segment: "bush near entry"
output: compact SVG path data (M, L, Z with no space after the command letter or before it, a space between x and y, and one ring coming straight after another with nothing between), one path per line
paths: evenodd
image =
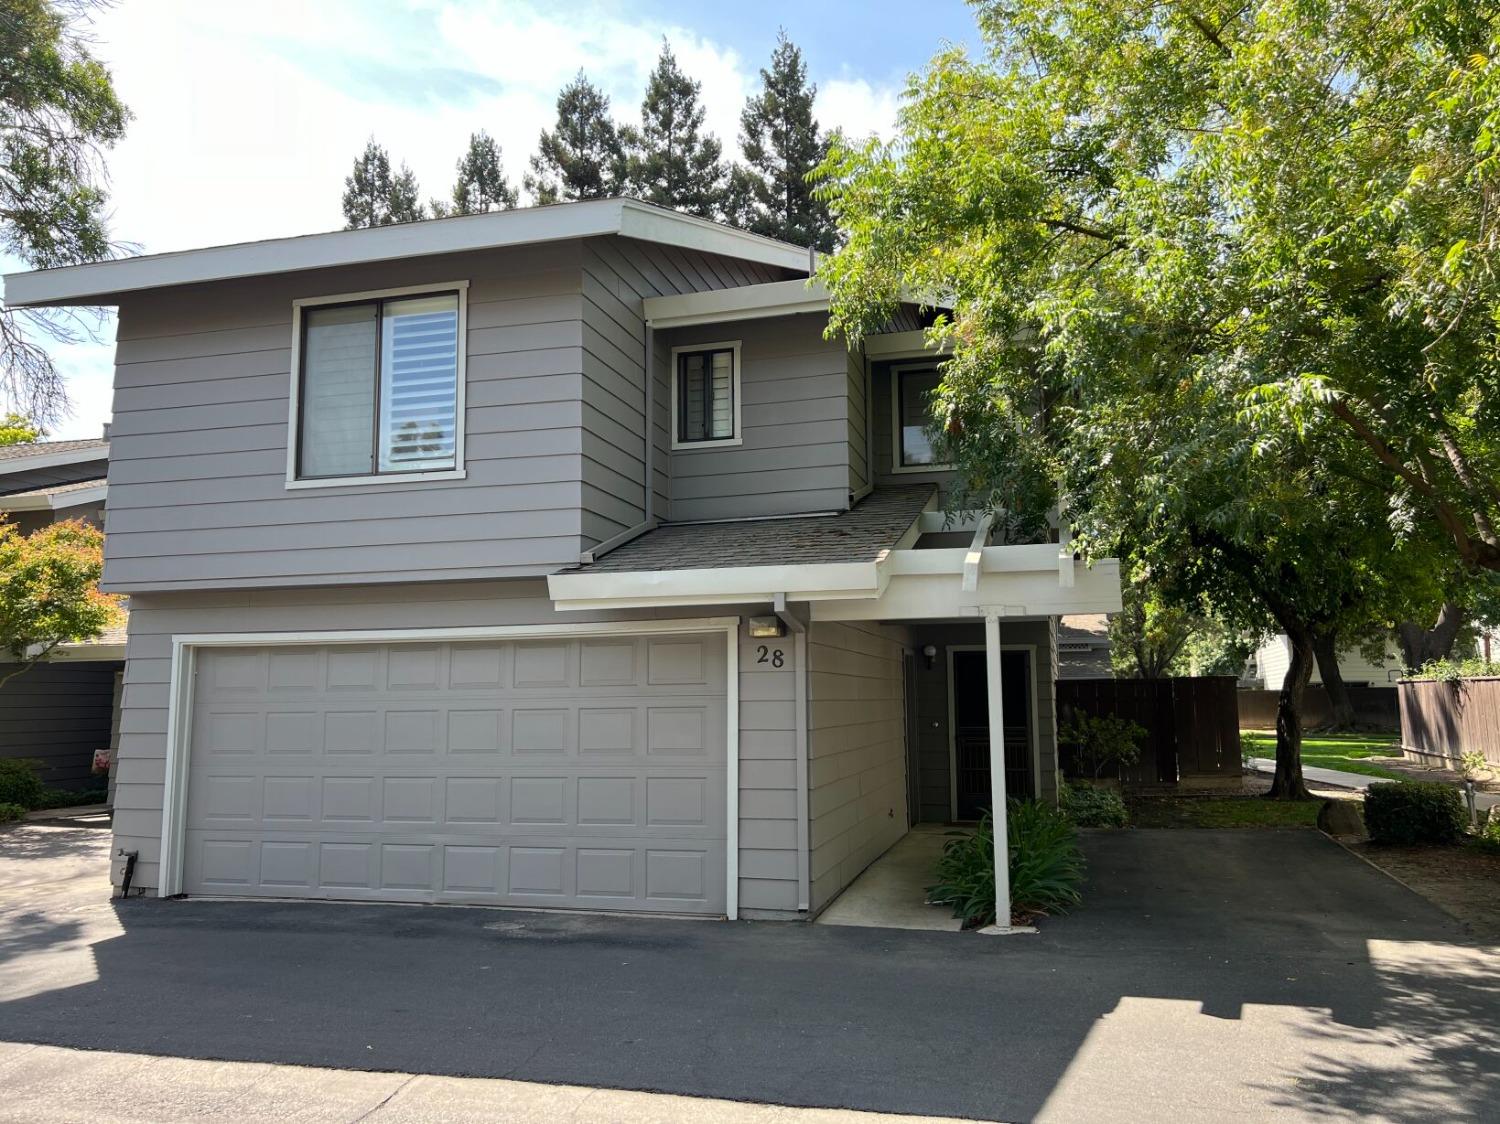
M30 762L14 759L0 759L0 804L13 804L29 809L36 807L43 797L44 787Z
M1402 845L1448 845L1458 843L1466 831L1468 821L1462 798L1456 788L1438 782L1404 781L1371 784L1366 790L1364 801L1364 821L1373 842Z
M1125 827L1129 821L1125 803L1118 792L1085 784L1074 783L1062 786L1060 801L1062 811L1077 827Z
M1079 902L1084 863L1073 824L1057 810L1032 801L1007 801L1007 819L1012 917L1065 912ZM958 834L944 848L936 870L938 882L927 891L933 904L949 904L966 929L996 922L993 821L987 812L975 831Z

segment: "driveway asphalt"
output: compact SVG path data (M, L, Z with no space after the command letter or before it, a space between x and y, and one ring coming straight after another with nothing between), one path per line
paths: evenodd
M753 1102L1004 1120L1315 1119L1492 1119L1500 1091L1500 959L1422 899L1312 831L1134 831L1087 834L1090 881L1083 909L1042 922L1040 934L1003 937L757 922L727 924L458 908L105 899L101 876L109 836L99 829L28 825L0 833L0 1040L181 1059L484 1078Z

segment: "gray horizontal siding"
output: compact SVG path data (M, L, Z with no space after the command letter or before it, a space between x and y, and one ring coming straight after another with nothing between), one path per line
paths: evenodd
M93 751L110 747L116 674L122 668L120 661L36 663L0 687L0 757L33 761L44 785L74 789L90 787L96 781L92 774ZM14 669L0 664L0 675Z
M152 889L158 880L172 636L180 634L484 626L701 616L694 611L585 614L553 610L541 580L513 581L140 594L133 597L120 728L115 804L116 849L140 850L135 884ZM792 666L777 669L755 663L756 642L743 633L740 640L741 908L750 915L796 916L797 890L796 773ZM736 615L737 609L723 608L714 615Z
M848 358L843 344L823 338L824 319L816 316L795 316L684 328L663 334L665 348L738 340L741 344L741 444L733 446L671 451L671 517L676 521L842 510L848 506L850 489ZM670 377L669 361L660 383L666 395Z
M585 358L577 243L285 276L126 299L121 309L110 474L111 496L105 584L119 591L539 574L575 560L581 544L586 448L582 409ZM414 481L308 490L285 488L293 299L459 280L469 281L464 481Z

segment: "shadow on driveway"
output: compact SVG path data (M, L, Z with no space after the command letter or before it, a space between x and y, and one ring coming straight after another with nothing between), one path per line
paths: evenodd
M1434 908L1312 831L1130 831L1088 835L1090 882L1085 909L1043 922L1041 935L1002 937L752 922L732 924L589 917L485 909L135 900L93 910L93 939L46 950L43 931L12 933L12 971L0 974L0 1038L18 1041L191 1057L574 1083L790 1104L1005 1119L1263 1118L1376 1113L1398 1120L1482 1116L1500 1101L1496 961ZM29 924L18 902L0 925ZM64 958L93 957L86 979Z

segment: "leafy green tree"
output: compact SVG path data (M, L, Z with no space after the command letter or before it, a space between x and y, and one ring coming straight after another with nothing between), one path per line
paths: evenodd
M102 153L122 137L130 115L115 93L108 69L93 56L78 29L89 9L88 3L39 0L7 0L0 28L0 138L0 245L33 268L48 268L107 258L115 251L107 230L107 197ZM42 311L0 309L0 399L43 427L60 421L68 410L64 382L38 336L69 343L84 336L77 323Z
M6 674L0 675L0 686L64 643L92 639L120 618L119 601L97 589L103 566L103 532L80 520L55 521L25 536L11 523L0 519L0 647L12 662Z
M43 435L41 429L23 415L11 413L0 417L0 446L34 443Z
M471 134L466 154L458 162L450 204L435 199L430 206L434 216L465 215L512 209L518 205L518 193L504 175L500 147L486 131Z
M712 219L722 214L725 206L726 172L721 160L722 146L716 137L702 132L706 112L699 100L702 85L682 72L668 43L664 38L658 63L650 75L641 108L641 126L622 130L621 138L625 151L626 182L630 193L646 202Z
M350 175L346 177L342 203L347 229L359 229L420 220L426 217L415 176L405 164L393 175L388 152L371 137L361 155L356 158Z
M748 99L741 117L741 144L746 163L734 167L730 186L732 219L750 231L827 252L835 245L835 227L826 202L816 193L810 177L826 156L829 146L812 111L817 87L809 83L802 51L780 30L769 68L761 68L762 91Z
M1242 631L1283 630L1293 639L1293 662L1279 701L1276 795L1300 796L1300 701L1311 667L1313 634L1364 616L1397 543L1432 531L1468 566L1500 567L1495 536L1500 300L1500 241L1491 212L1500 121L1494 14L1464 0L1352 0L1334 7L1287 0L1168 7L1115 0L1010 0L976 4L986 48L981 59L945 51L913 83L898 135L889 142L837 143L825 167L827 196L848 242L822 272L835 292L834 328L859 332L892 310L903 288L950 294L955 350L939 405L961 432L967 487L1013 510L1054 493L1077 524L1085 550L1121 549L1168 577L1180 605L1205 596Z
M609 112L609 99L580 72L559 94L557 101L557 120L554 130L541 132L536 153L530 158L529 169L523 179L525 188L538 203L604 198L617 194L625 177L625 159L619 132Z

